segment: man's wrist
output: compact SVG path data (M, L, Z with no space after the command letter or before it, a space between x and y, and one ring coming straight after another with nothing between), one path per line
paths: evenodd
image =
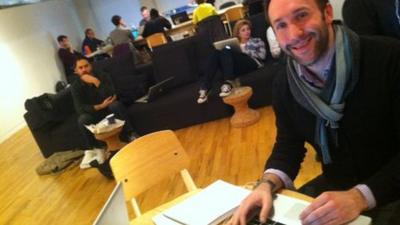
M260 179L257 181L255 186L254 189L261 185L261 184L265 184L269 186L271 193L273 193L274 192L276 188L276 184L272 181L269 179L261 178L263 179Z
M361 211L364 211L368 209L369 207L367 199L366 199L361 191L357 188L353 188L349 190L352 192L353 192L355 199L359 206Z

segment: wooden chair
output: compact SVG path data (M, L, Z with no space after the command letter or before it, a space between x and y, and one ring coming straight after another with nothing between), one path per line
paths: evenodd
M131 201L134 213L138 219L146 214L142 215L135 197L161 181L179 172L189 193L198 190L192 178L186 169L189 165L189 159L185 151L173 131L169 130L165 130L148 134L137 139L122 148L110 161L110 165L116 180L122 182L126 201Z
M151 51L152 51L152 48L163 44L167 43L167 40L164 34L165 33L156 33L147 37L146 40L148 46Z
M232 7L226 10L224 14L228 25L228 31L231 36L232 34L232 24L236 21L240 19L244 18L243 7L241 4L240 6Z

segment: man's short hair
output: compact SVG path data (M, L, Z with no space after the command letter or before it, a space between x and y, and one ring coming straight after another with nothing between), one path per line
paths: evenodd
M196 0L197 5L198 4L201 4L206 2L206 0Z
M322 12L326 5L327 4L329 3L329 0L313 0L317 3L318 7L320 10ZM269 19L268 11L270 3L273 0L266 0L264 1L265 9L265 16L268 23L272 22Z
M64 41L64 39L69 38L65 35L59 35L57 38L58 43L62 43L60 42Z
M144 12L142 11L149 9L145 6L143 6L140 8L140 12Z
M118 26L119 25L121 20L121 16L117 15L113 15L115 16L112 16L111 21L115 26Z
M157 10L153 8L150 10L150 18L153 19L158 18L159 17L159 13L158 10Z
M81 56L77 56L74 60L73 63L73 67L71 68L75 69L77 65L78 61L83 60L85 60L89 62L87 63L91 63L88 61L88 59Z

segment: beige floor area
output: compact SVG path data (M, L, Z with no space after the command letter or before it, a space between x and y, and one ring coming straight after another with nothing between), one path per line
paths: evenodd
M30 224L91 224L116 183L101 176L95 169L80 170L77 166L62 173L53 175L39 176L35 173L36 166L44 160L28 128L24 128L0 145L0 224L15 225ZM257 124L244 128L231 128L228 118L210 122L182 129L175 131L191 159L191 165L189 171L199 187L204 187L218 179L240 185L256 180L261 175L265 160L270 154L276 134L274 113L270 107L258 109L261 115L261 119ZM175 175L143 194L139 199L140 207L145 211L184 192L184 185ZM314 161L314 152L309 150L300 173L295 183L297 187L320 173L320 165Z

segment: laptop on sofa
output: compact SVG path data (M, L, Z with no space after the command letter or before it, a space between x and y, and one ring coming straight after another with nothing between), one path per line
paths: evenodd
M170 77L150 87L147 94L143 96L135 101L137 103L147 103L153 101L154 101L154 99L160 96L169 86L169 85L174 78L173 76Z

